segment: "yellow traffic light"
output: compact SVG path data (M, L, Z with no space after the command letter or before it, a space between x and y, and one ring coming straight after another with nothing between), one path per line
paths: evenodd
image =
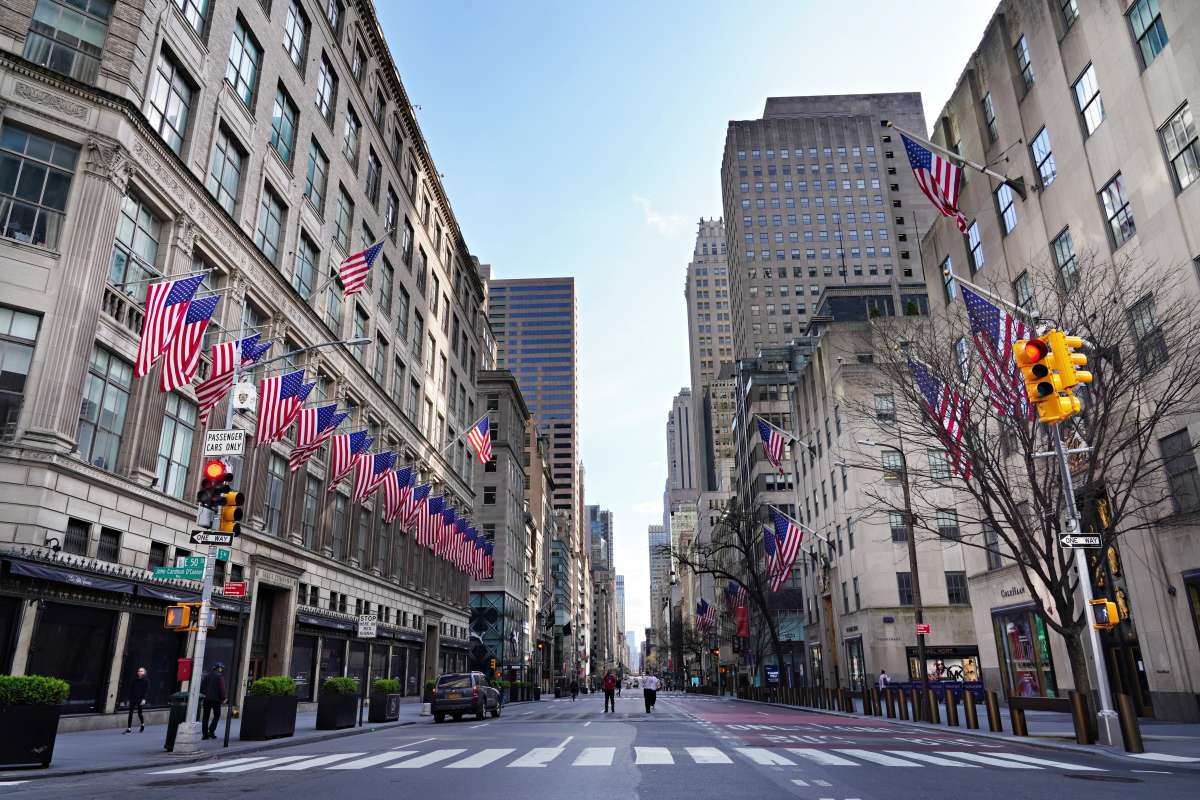
M1055 368L1058 372L1063 387L1068 390L1079 383L1090 384L1094 378L1089 370L1076 369L1089 363L1087 356L1073 351L1086 345L1081 337L1067 335L1061 331L1055 330L1047 334L1047 338L1050 344Z
M1041 423L1056 424L1079 413L1081 409L1080 401L1068 392L1062 375L1057 369L1056 353L1052 345L1058 341L1069 360L1070 354L1064 343L1066 336L1060 331L1052 330L1043 337L1019 340L1013 344L1014 360L1022 372L1029 401L1036 407ZM1092 379L1090 373L1080 372L1080 382L1088 382ZM1066 364L1080 363L1068 360Z
M1093 614L1093 628L1100 630L1108 630L1117 626L1121 621L1116 604L1112 600L1102 599L1094 599L1089 601Z
M240 534L241 527L239 521L243 518L244 510L240 507L244 501L244 494L233 490L227 485L221 487L222 491L217 498L219 509L219 530L223 533L234 535Z
M181 630L186 630L191 626L192 614L192 608L188 605L175 605L167 607L164 620L164 627L168 629Z

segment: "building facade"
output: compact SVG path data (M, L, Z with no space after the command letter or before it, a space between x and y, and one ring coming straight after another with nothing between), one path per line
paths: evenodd
M648 553L650 584L650 609L651 625L646 634L648 646L655 647L659 645L659 637L667 633L669 629L661 623L663 610L669 605L671 576L670 537L665 525L649 525L648 530Z

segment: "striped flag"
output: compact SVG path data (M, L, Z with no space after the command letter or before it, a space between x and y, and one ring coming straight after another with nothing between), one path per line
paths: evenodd
M256 362L273 346L273 342L269 341L262 343L257 342L261 334L254 334L242 340L241 347L241 360L242 366L247 366Z
M298 413L313 384L303 384L304 370L300 369L283 375L266 378L260 383L256 439L259 444L266 444L279 439Z
M196 386L196 392L200 423L206 425L212 409L228 394L234 383L236 371L235 361L240 351L240 365L244 367L254 363L272 346L272 342L258 344L259 334L254 334L239 341L232 341L214 344L212 348L212 362L209 377Z
M492 458L492 450L489 418L486 414L466 432L466 437L481 464L487 464Z
M1022 376L1013 356L1013 345L1019 340L1027 338L1032 330L1022 319L986 299L964 285L962 291L971 327L972 338L980 358L981 373L988 388L989 397L998 414L1029 418L1034 415L1034 410L1028 399Z
M799 553L804 534L802 528L793 520L773 507L770 509L774 530L768 532L768 539L773 531L775 548L774 569L769 571L772 592L778 591L786 580Z
M387 451L374 454L363 453L357 457L357 469L353 500L361 502L369 497L381 484L386 477L386 473L394 467L396 456L394 452Z
M179 330L194 294L207 275L202 274L148 285L144 321L135 366L135 377L144 377L156 361L164 354Z
M933 152L912 140L908 136L901 134L909 161L919 187L939 212L944 216L954 218L960 231L965 234L968 228L967 219L957 208L961 181L961 168L951 160Z
M182 324L168 346L160 376L160 391L167 393L190 383L198 368L202 349L203 340L220 297L213 295L189 302Z
M417 518L417 539L418 543L436 551L437 536L440 530L441 514L445 502L443 496L429 497L423 505L419 507Z
M734 581L729 581L725 590L727 601L730 606L734 608L747 606L748 602L748 593L745 587Z
M471 567L473 577L477 580L481 579L483 572L483 563L484 547L486 540L482 534L472 527L470 530L473 535L473 546L471 554Z
M909 367L925 401L929 416L938 423L939 434L956 469L965 481L969 480L971 473L971 463L962 446L962 439L969 408L968 400L949 385L944 383L930 373L924 365L909 358Z
M446 560L452 560L453 541L455 534L455 523L457 515L454 509L447 504L442 510L440 525L438 529L438 546L435 554Z
M696 607L696 626L698 631L705 633L709 632L714 628L716 619L716 610L715 606L708 604L706 600L701 598Z
M342 479L346 476L355 465L357 456L366 450L374 440L366 431L358 431L347 434L335 435L330 438L331 444L331 454L330 477L327 493L333 492Z
M349 412L337 412L337 403L324 406L301 409L297 419L297 442L289 457L289 470L295 472L312 457L329 438L340 423L349 417Z
M405 492L410 491L413 478L411 467L406 467L399 470L390 471L383 482L384 495L385 499L383 517L384 523L391 523L398 517L401 511Z
M494 575L494 564L493 555L494 547L491 542L485 542L484 549L485 549L484 564L484 578L491 579Z
M468 525L463 535L464 543L462 561L462 571L472 578L476 578L476 568L475 555L477 548L477 534L476 530Z
M384 240L380 239L363 250L352 254L341 261L338 268L338 276L345 288L344 295L348 297L361 291L365 285L368 272L384 247Z
M469 528L469 524L465 517L460 517L455 521L454 544L451 559L452 563L461 571L465 571L466 544L467 540L466 535Z
M765 453L770 463L783 474L783 470L781 464L783 453L786 443L786 436L780 429L768 423L760 417L756 417L757 426L763 445Z
M401 511L403 527L411 531L419 545L424 543L420 537L420 530L416 527L423 508L433 488L430 484L423 484L414 488L404 499L404 505Z

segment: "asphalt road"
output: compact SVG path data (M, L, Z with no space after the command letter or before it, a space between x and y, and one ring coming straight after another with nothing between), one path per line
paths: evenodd
M43 798L225 798L246 796L294 800L311 797L362 800L373 798L435 798L569 800L647 799L672 800L798 798L802 800L896 800L906 798L953 798L957 800L1096 800L1142 798L1169 800L1200 797L1200 769L1022 746L884 723L705 697L661 696L653 713L645 713L640 692L625 691L615 713L603 714L601 695L507 706L501 718L412 726L187 765L90 776L39 779L0 788L0 796L32 800Z

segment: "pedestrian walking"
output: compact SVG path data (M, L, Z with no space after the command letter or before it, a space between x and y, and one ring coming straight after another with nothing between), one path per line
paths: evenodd
M577 680L573 679L570 684L570 688L571 698L573 702L575 701L579 692L579 685Z
M615 694L618 683L617 679L612 670L608 670L603 680L602 686L604 695L604 713L608 713L610 710L615 713Z
M885 669L881 669L879 676L877 679L877 687L880 692L885 692L890 684L890 677Z
M659 685L659 680L654 674L649 674L643 681L643 690L646 713L650 713L655 704L657 692Z
M202 725L203 734L201 739L215 739L217 726L221 715L221 706L227 699L226 688L223 676L224 668L222 662L217 662L201 682L200 693L203 700Z
M143 667L138 667L134 679L130 681L128 692L129 710L125 734L132 733L132 725L133 715L136 710L139 722L139 732L144 732L145 727L143 713L143 709L149 689L149 682L146 676L148 671Z

